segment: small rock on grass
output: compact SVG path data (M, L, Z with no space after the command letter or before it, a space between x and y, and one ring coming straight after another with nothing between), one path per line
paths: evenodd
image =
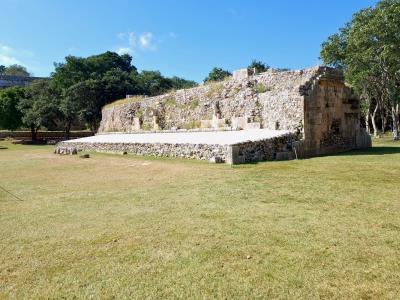
M90 155L88 154L83 154L78 157L82 158L90 158Z

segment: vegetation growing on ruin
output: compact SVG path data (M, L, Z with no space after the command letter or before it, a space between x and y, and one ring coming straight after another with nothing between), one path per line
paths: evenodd
M176 98L175 96L171 96L170 98L169 96L165 102L165 105L170 106L175 106L177 105Z
M144 113L145 113L145 109L142 107L140 107L135 113L135 117L140 118L138 119L143 119Z
M270 66L263 62L255 59L253 59L251 63L248 67L248 69L255 69L256 71L256 73L260 73L265 72L269 69L270 69Z
M271 87L269 87L262 83L258 83L254 85L253 90L257 93L264 93L268 91L271 91L272 90Z
M184 129L191 130L189 129L193 129L200 128L201 125L201 121L197 120L193 120L189 122L184 125Z
M189 108L193 110L197 108L199 105L199 99L194 99L190 101L189 104Z
M206 94L207 98L212 99L219 96L219 94L223 91L224 87L224 83L222 82L214 82L209 84L210 88L208 92Z
M17 196L21 201L0 189L0 237L1 243L0 298L163 298L290 298L395 299L400 293L399 261L400 229L399 198L400 144L385 138L376 141L373 149L296 161L269 162L233 167L189 160L149 158L90 153L91 159L81 159L76 156L55 156L53 147L16 145L0 141L0 145L9 148L0 151L0 185Z
M108 104L103 107L106 108L110 108L112 107L121 105L130 103L134 103L143 101L144 97L145 96L135 96L135 97L120 99Z
M142 128L144 131L148 131L152 130L152 127L150 123L143 123Z
M226 70L221 69L223 68L218 68L216 67L214 68L213 68L205 79L204 78L204 83L211 82L216 82L225 80L231 76L232 74L232 73Z

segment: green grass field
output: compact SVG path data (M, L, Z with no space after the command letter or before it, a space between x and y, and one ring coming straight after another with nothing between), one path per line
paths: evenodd
M8 141L0 143L10 149L0 150L0 186L23 200L18 200L0 190L0 298L228 298L254 298L305 299L328 298L357 299L400 299L400 142L395 143L386 138L376 142L373 149L296 161L270 162L233 167L186 160L160 159L100 154L91 154L91 159L81 159L76 156L59 156L52 154L53 147L11 145Z

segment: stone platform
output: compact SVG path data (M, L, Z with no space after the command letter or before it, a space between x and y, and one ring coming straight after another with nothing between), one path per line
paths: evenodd
M280 130L255 129L254 130L226 131L149 133L137 133L133 134L125 133L116 133L104 134L61 142L57 146L55 152L59 154L74 154L80 151L91 151L121 153L129 153L139 155L178 157L203 160L209 160L215 162L225 162L231 164L246 163L267 160L287 159L291 158L291 144L295 137L288 131Z

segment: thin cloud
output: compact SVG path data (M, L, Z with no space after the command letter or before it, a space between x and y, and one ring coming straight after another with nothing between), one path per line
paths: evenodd
M149 50L155 50L156 48L154 43L153 42L153 34L150 32L145 32L141 34L139 38L139 44L142 49Z
M128 47L121 47L116 50L116 51L119 55L128 54L132 55L134 54L134 50L132 48Z
M13 48L6 45L0 44L0 65L4 65L7 66L15 64L21 64L21 63L15 56L16 53L15 52Z
M118 33L117 36L118 39L124 42L124 44L117 47L115 51L119 54L128 54L133 55L137 53L137 50L146 51L150 50L153 51L157 49L157 46L154 37L153 33L149 32L144 32L138 35L134 32L128 32L124 33Z
M17 59L14 57L3 54L0 54L0 65L8 66L10 65L17 64L21 64L21 62Z

